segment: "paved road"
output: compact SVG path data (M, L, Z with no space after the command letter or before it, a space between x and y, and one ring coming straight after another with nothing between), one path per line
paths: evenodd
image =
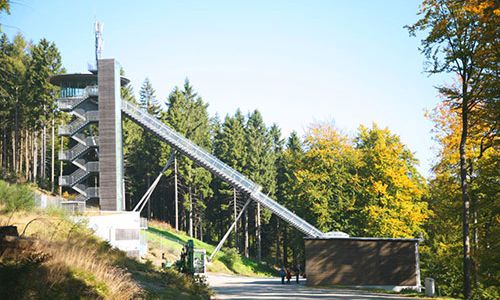
M290 284L282 285L279 279L260 278L233 276L221 274L208 274L208 280L209 284L214 290L216 294L213 299L309 299L366 299L364 300L384 299L405 300L418 298L410 298L387 294L373 293L364 291L345 289L332 289L305 287L305 280L300 282L298 285L294 282Z

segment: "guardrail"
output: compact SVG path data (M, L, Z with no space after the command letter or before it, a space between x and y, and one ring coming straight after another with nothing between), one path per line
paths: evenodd
M58 102L58 108L62 110L71 110L82 102L89 98L90 97L97 97L98 95L98 87L96 86L88 86L83 90L82 94L73 96L61 97L63 98L58 99L57 104Z
M85 115L85 120L78 119L66 125L63 125L59 126L58 130L58 134L61 135L72 135L74 134L81 129L91 122L97 122L99 119L99 112L97 111L88 111Z

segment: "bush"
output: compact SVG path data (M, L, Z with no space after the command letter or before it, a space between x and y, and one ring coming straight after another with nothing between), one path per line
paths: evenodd
M241 263L241 258L238 252L235 248L230 248L226 250L225 250L224 254L220 259L222 262L226 264L229 268L230 269L234 271L235 267L236 264Z
M35 206L34 199L34 193L28 186L15 184L11 185L4 181L0 181L0 202L4 207L5 212L13 212L23 210L30 210Z

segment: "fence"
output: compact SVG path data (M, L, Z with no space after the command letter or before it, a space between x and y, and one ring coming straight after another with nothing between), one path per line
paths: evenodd
M45 209L51 207L61 208L62 209L70 214L81 214L85 212L86 205L84 201L66 201L63 197L52 196L40 193L35 193L35 204L37 207Z

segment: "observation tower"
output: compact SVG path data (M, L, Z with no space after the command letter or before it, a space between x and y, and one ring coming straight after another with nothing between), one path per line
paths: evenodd
M69 138L69 149L59 151L59 159L70 164L64 168L65 172L59 179L59 183L62 187L71 189L79 193L77 200L98 204L102 210L117 211L124 210L123 164L120 87L127 84L129 80L119 76L119 66L114 59L99 59L97 70L86 73L63 74L52 77L50 83L60 87L60 96L58 100L59 109L71 115L71 120L68 124L59 126L58 134Z

